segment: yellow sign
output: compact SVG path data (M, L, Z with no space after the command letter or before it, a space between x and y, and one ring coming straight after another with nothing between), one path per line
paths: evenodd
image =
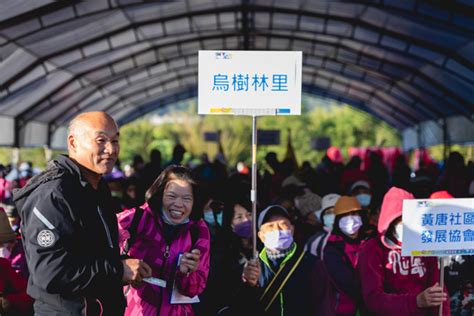
M211 108L210 111L212 113L226 113L224 114L232 113L233 111L233 109L231 108Z

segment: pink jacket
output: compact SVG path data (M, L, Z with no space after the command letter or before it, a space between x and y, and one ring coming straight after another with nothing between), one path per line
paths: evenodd
M191 297L201 294L205 287L209 270L210 248L210 235L207 226L203 220L191 221L182 227L178 237L169 244L169 258L164 258L167 245L163 235L163 224L161 216L153 213L149 206L145 203L142 207L144 211L138 226L136 238L128 253L131 257L140 259L149 264L153 271L153 276L167 281L167 288L163 288L146 283L138 289L131 288L127 296L127 308L124 315L158 315L169 316L194 315L191 304L170 304L170 297L174 280L181 294ZM190 228L194 224L200 234L193 248L201 250L201 258L198 270L188 276L181 274L177 268L178 254L191 251L191 239ZM135 210L131 209L118 214L119 234L119 241L122 249L129 235L128 229L131 224Z
M6 195L8 186L8 181L6 179L2 178L0 178L0 202L2 202L6 199Z

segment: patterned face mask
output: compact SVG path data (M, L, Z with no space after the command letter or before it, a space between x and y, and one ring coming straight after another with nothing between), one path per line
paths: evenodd
M342 232L346 235L349 236L354 234L359 231L362 225L362 220L360 216L358 215L349 215L341 218L339 222L339 227Z

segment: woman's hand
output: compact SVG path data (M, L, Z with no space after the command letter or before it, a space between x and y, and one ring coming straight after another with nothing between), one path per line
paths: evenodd
M196 271L199 265L200 261L201 252L197 249L193 249L191 252L187 252L183 253L183 254L180 261L179 269L182 274L188 274Z
M426 289L422 292L418 294L416 299L417 303L418 308L424 308L438 306L442 304L443 302L447 300L447 295L439 285L437 282L435 285L431 287Z

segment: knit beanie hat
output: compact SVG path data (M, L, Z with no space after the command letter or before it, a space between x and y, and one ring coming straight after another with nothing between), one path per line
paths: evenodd
M315 212L321 208L321 197L316 194L311 192L307 192L303 195L299 196L295 198L295 205L299 211L300 215L304 217L307 217L311 212Z

